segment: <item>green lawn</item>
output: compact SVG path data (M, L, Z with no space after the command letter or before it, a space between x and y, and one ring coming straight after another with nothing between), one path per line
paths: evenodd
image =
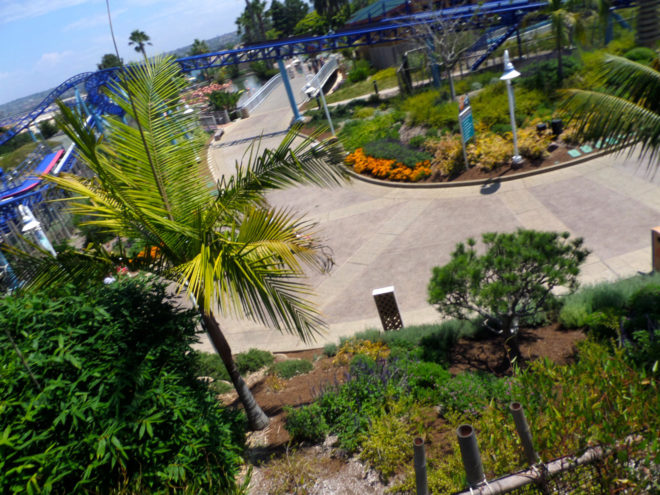
M365 95L374 94L374 89L373 82L369 79L352 84L347 81L344 87L333 93L326 96L326 101L329 103L333 103ZM382 79L377 82L379 90L394 87L398 85L397 76Z

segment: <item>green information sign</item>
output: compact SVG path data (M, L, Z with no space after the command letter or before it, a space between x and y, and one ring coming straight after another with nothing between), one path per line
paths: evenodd
M459 125L460 125L463 143L467 143L473 138L475 133L474 126L473 118L470 105L466 107L466 108L459 113Z

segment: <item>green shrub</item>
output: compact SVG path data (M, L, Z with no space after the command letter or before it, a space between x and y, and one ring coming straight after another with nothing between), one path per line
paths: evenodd
M436 90L431 90L410 97L405 100L402 105L402 109L407 112L410 122L415 125L429 126L452 132L458 132L458 107L457 103L451 102L444 102L441 93Z
M302 359L292 359L275 363L271 368L271 373L272 373L284 379L289 379L298 375L310 372L313 368L313 364L309 361Z
M231 111L235 109L238 102L240 98L242 93L241 91L235 92L218 91L214 91L208 95L208 100L215 110L224 110Z
M657 59L658 57L657 53L653 50L647 47L636 47L624 53L624 57L630 60L644 64L649 65L652 61Z
M230 381L230 377L224 364L217 353L208 353L199 351L195 351L196 360L194 364L193 371L198 377L207 376L211 377L215 380Z
M273 363L274 357L272 353L265 351L253 348L244 353L240 353L235 356L235 363L240 373L244 374L257 371Z
M123 280L108 286L91 285L82 294L70 287L58 291L13 295L0 299L0 402L0 429L5 435L0 445L0 492L107 493L123 485L127 492L169 492L174 486L197 492L234 490L244 439L244 426L238 413L222 408L194 372L196 356L189 349L196 338L196 315L179 309L168 302L164 285L138 278Z
M423 146L427 138L425 135L418 135L410 139L409 143L411 147L420 149L424 147Z
M387 139L398 140L399 136L398 129L400 126L401 115L394 112L380 114L375 116L369 120L353 120L347 121L340 131L338 136L346 149L351 152L358 148L362 147L369 142L381 139Z
M417 163L431 160L432 156L428 153L411 149L397 141L383 140L377 140L365 144L363 148L364 154L371 157L392 160L401 163L410 168L414 168Z
M337 344L331 343L327 343L323 348L323 354L327 357L332 357L336 355L338 350L338 348Z
M410 364L407 369L412 396L415 400L426 403L437 403L442 395L440 391L451 378L451 374L442 365L432 362L417 361Z
M376 110L372 107L361 107L356 109L355 108L354 114L353 114L356 119L362 119L369 118L373 116Z
M317 402L309 405L298 408L293 408L288 406L284 407L287 414L285 421L285 426L291 437L295 442L308 441L314 443L323 441L329 430L321 407Z
M356 83L365 80L369 76L371 72L371 68L369 62L366 60L358 60L354 63L354 67L348 74L348 78L351 83Z
M318 402L330 431L338 435L340 447L354 452L358 447L360 442L360 435L366 431L373 418L379 417L384 411L385 405L391 401L396 401L407 394L406 374L405 369L395 362L384 360L375 361L365 356L356 356L351 363L349 372L345 383L339 387L326 390L319 399Z
M489 405L491 400L496 400L503 404L508 404L512 397L511 392L512 388L511 379L507 378L498 378L489 373L475 372L462 372L446 382L437 390L436 397L445 414L452 411L474 417L478 416L485 407Z
M622 313L630 303L634 294L645 286L660 284L660 274L655 273L651 276L639 275L614 282L605 282L591 286L584 286L578 291L562 299L563 304L559 314L559 322L566 328L582 328L588 325L589 314L610 310Z
M215 394L221 395L226 394L235 390L232 384L225 381L212 381L208 386L211 391Z
M266 81L276 75L279 71L272 66L272 61L261 60L250 63L250 67L254 72L259 79L263 81Z

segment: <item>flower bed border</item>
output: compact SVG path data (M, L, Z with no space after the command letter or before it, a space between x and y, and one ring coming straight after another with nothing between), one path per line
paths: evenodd
M550 172L575 165L619 151L629 145L618 145L595 153L591 153L578 158L554 165L538 169L493 178L469 180L450 182L436 182L418 183L386 181L359 174L353 171L351 166L343 165L347 168L349 175L354 178L374 185L398 188L421 188L425 189L436 188L443 188L462 187L482 185L498 182L510 181Z

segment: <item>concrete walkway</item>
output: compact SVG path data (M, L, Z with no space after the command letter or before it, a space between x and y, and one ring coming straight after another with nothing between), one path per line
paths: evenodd
M438 322L440 316L427 302L426 290L432 267L446 263L456 243L488 231L511 231L518 227L546 230L566 230L585 239L585 244L592 252L582 269L581 282L589 283L629 276L639 271L648 272L651 268L650 229L660 224L660 172L650 178L636 157L607 155L566 169L485 187L475 186L439 189L407 189L384 187L355 181L339 189L329 190L307 187L278 191L268 195L272 205L291 208L317 221L319 234L334 251L336 266L329 275L312 275L309 281L318 295L318 304L329 326L326 332L313 344L305 347L297 337L278 333L248 321L220 320L234 352L241 352L253 347L274 351L282 351L318 347L366 328L381 327L371 295L372 289L394 285L405 324ZM217 161L225 149L219 148L213 151ZM201 347L210 351L210 343L202 342Z
M237 120L224 127L224 133L221 141L210 148L209 155L209 164L213 177L217 180L223 175L230 175L234 173L236 163L241 162L250 142L240 142L253 139L263 135L286 132L291 125L294 115L289 103L284 84L279 84L266 99L262 104L258 106L249 118ZM294 97L299 106L307 99L302 90L306 82L306 69L303 69L303 73L295 72L295 77L290 80ZM274 148L281 142L281 136L266 137L261 140L261 148Z

